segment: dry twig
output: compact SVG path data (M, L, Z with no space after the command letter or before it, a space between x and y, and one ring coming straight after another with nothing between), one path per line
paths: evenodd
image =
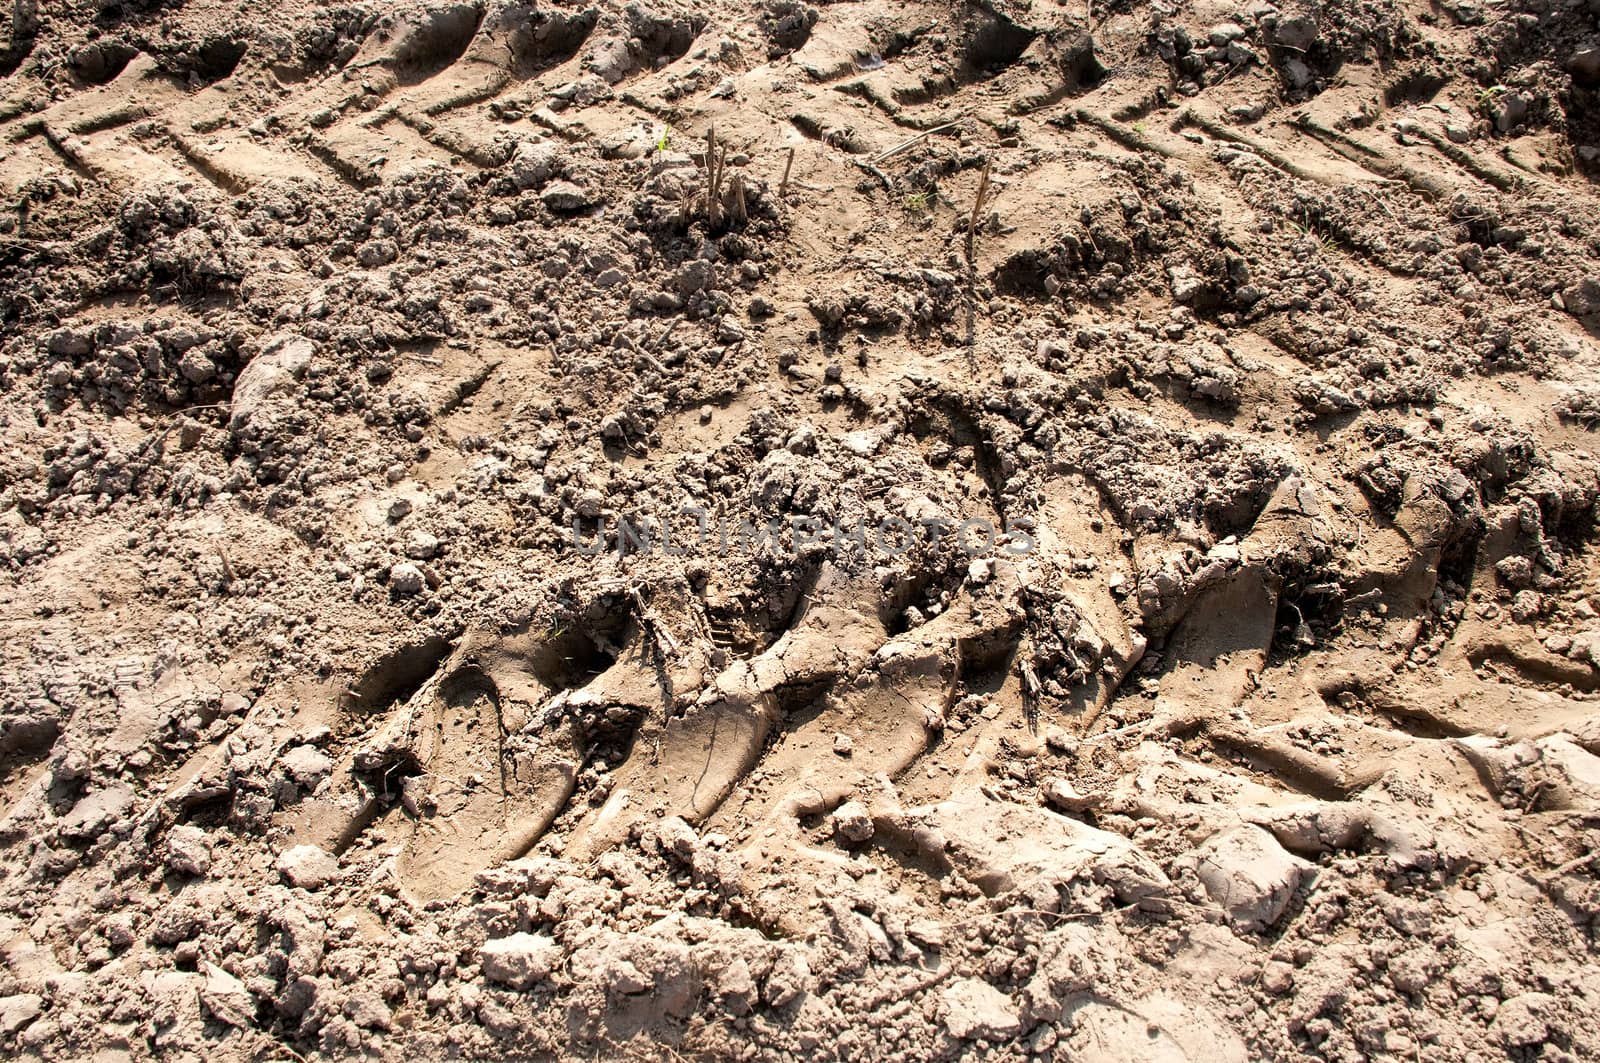
M969 266L975 262L975 239L979 218L988 195L990 181L991 163L986 161L981 174L969 221L966 239L966 258Z

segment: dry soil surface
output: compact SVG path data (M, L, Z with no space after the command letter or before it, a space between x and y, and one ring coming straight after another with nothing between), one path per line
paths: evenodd
M0 1052L36 1059L518 1059L1591 1060L1599 1058L1600 466L1600 4L1593 0L933 0L806 3L12 0L0 98Z

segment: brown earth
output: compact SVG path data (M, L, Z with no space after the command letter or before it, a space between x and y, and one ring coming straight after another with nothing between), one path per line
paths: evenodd
M1600 6L1595 0L1186 2L626 3L14 0L0 106L0 1052L28 1059L574 1058L1579 1060L1600 1058L1596 843L1600 836L1600 462ZM684 538L686 509L709 515L712 536Z

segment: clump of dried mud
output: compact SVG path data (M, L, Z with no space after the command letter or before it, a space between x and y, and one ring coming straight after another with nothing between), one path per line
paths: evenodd
M1055 5L1050 3L290 2L271 11L210 0L16 0L0 71L0 621L0 1049L19 1058L591 1058L1577 1060L1600 1056L1595 847L1600 828L1600 556L1595 552L1600 410L1600 9L1593 0ZM687 512L734 536L683 537Z

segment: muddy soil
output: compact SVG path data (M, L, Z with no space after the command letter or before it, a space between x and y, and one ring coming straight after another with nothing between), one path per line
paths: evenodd
M677 2L14 0L0 33L0 1050L13 1059L503 1059L1578 1060L1599 1058L1600 466L1600 5L1594 0L1264 0L681 3Z

